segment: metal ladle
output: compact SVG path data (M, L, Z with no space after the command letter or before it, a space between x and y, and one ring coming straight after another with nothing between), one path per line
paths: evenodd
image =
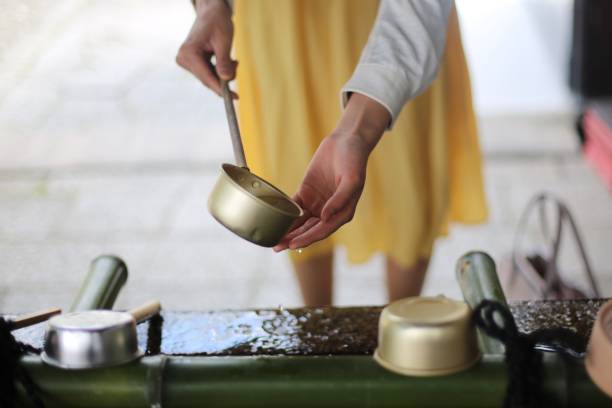
M222 165L221 174L212 191L208 201L208 209L212 216L225 227L239 236L255 244L267 247L271 247L279 243L296 219L303 215L303 211L298 204L277 188L268 182L252 173L248 169L230 90L227 81L222 81L223 98L231 136L236 165L226 163Z
M56 316L50 319L45 336L44 349L41 357L44 362L50 365L66 369L83 369L113 366L126 363L141 357L143 353L138 346L136 323L146 319L158 313L161 307L159 301L152 301L127 312L122 312L106 310L94 310L74 312Z

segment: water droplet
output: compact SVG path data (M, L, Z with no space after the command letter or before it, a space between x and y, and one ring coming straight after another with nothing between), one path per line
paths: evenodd
M258 181L254 181L252 184L252 187L255 188L259 188L261 185L262 184Z
M298 248L297 251L298 254L300 254L304 251L300 248Z

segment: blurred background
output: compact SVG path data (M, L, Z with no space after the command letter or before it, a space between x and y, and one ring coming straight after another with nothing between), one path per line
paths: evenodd
M222 102L173 62L195 15L188 0L57 0L0 0L0 311L16 312L51 306L67 306L78 289L91 260L99 254L114 253L127 261L131 278L116 304L120 309L157 296L166 309L185 310L257 307L297 306L302 303L287 256L241 241L215 222L206 210L206 199L217 176L220 163L233 160ZM482 227L454 227L448 236L437 241L424 293L461 297L454 276L454 263L466 250L483 249L500 261L509 254L518 217L531 196L544 189L562 197L574 212L604 296L612 296L612 197L605 183L584 157L576 129L577 117L588 104L583 95L570 91L569 83L574 24L573 0L457 0L464 41L470 66L481 135L490 218ZM338 305L383 304L385 300L382 256L362 265L349 265L339 251L335 298ZM562 272L579 284L583 281L582 269L571 240L562 246Z

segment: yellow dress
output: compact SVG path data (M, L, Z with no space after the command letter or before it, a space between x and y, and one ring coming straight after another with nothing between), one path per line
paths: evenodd
M239 119L247 158L252 171L270 181L290 195L296 192L311 158L323 138L333 130L341 114L339 92L355 68L376 16L378 0L237 0L235 7L235 51L238 64ZM327 239L307 248L300 254L291 254L294 261L304 260L332 250L335 245L345 246L350 262L364 262L377 252L390 256L403 266L412 266L419 258L429 257L435 237L446 233L450 222L477 223L486 220L487 210L484 197L477 130L472 104L469 76L462 47L456 11L450 15L445 56L437 78L428 90L405 106L391 131L386 133L372 154L368 163L366 184L353 220Z

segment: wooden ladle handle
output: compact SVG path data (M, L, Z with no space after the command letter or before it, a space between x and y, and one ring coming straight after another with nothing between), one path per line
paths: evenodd
M223 98L230 132L236 165L244 168L248 168L247 165L239 128L234 107L232 95L227 81L221 81L222 91Z
M145 320L160 312L161 308L160 301L154 300L146 303L136 308L130 310L129 312L137 322Z
M57 308L51 308L20 316L12 320L12 330L16 330L42 322L48 319L53 316L61 313L61 309Z

